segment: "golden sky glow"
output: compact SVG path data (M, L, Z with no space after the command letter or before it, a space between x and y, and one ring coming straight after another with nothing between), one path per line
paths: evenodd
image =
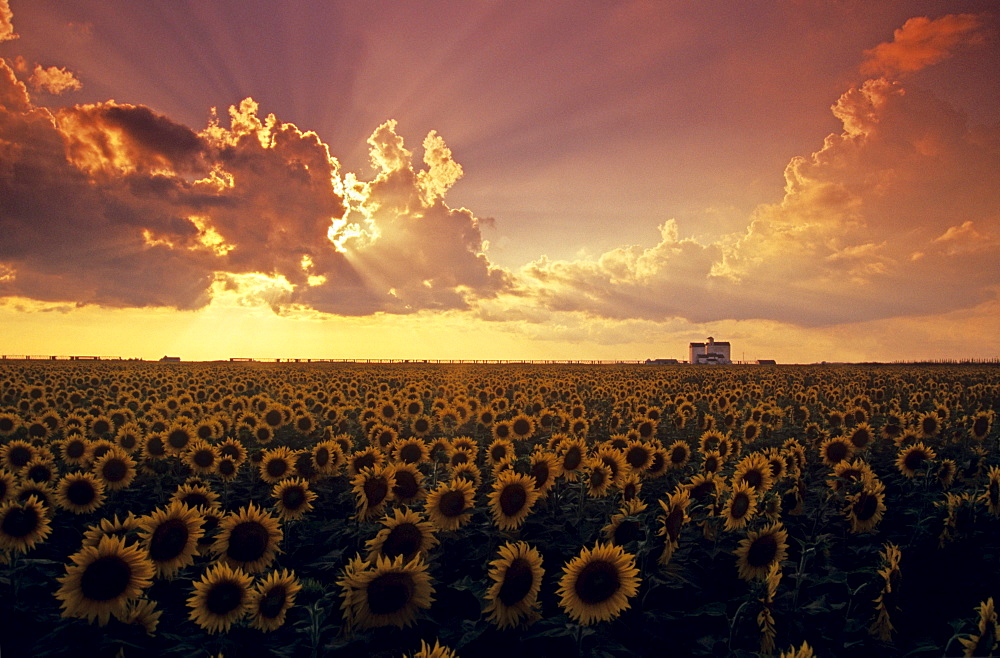
M722 15L699 3L582 3L589 11L528 3L395 4L290 2L136 3L0 0L0 354L180 355L184 358L636 359L686 356L686 344L712 335L732 342L734 358L793 362L1000 357L1000 184L1000 88L997 14L989 2L926 3L775 2Z

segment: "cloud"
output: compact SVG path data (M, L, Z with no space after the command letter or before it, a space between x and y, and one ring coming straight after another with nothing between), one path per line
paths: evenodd
M845 92L831 109L844 126L842 132L829 135L816 153L791 159L785 171L785 194L779 203L761 205L753 211L746 229L709 243L680 237L676 222L664 222L657 245L618 248L593 259L557 262L542 258L520 270L514 291L481 308L484 319L504 319L503 306L518 306L517 318L536 323L560 322L561 314L573 313L596 319L642 319L663 321L677 316L698 323L728 320L770 320L812 327L947 312L974 307L994 298L1000 277L994 262L1000 243L1000 192L992 182L1000 168L1000 128L969 130L963 115L927 91L877 77Z
M972 14L950 14L939 18L915 17L906 21L903 26L895 31L891 42L885 42L865 52L866 59L861 66L861 72L866 75L893 77L918 71L952 56L955 50L964 44L983 43L982 21L979 16Z
M73 73L63 68L52 66L44 69L40 64L36 64L32 74L29 79L29 83L34 90L46 92L53 95L58 95L70 91L76 91L82 88L82 84Z
M12 20L13 18L13 13L9 5L9 0L0 0L0 43L9 40L17 39L18 35L15 33Z
M107 102L69 106L54 112L33 104L25 85L6 62L0 62L0 245L0 296L118 307L202 308L219 294L235 294L249 304L265 304L280 312L308 307L336 314L409 313L423 309L466 308L472 299L492 295L506 284L505 274L488 263L476 218L469 210L449 208L443 197L462 173L441 137L432 132L424 142L426 170L416 171L392 121L378 128L369 141L377 176L369 183L343 171L319 136L271 116L261 117L252 98L229 110L228 126L213 115L207 127L198 132L142 105Z

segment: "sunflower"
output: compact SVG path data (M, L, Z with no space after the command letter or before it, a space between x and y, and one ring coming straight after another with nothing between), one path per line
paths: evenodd
M203 629L210 633L224 632L246 615L250 608L250 588L254 578L238 568L233 568L224 563L217 563L203 574L202 578L194 584L194 591L187 601L190 619Z
M987 484L985 489L978 499L982 503L986 506L991 515L996 516L1000 516L1000 467L996 466L992 466L987 474Z
M287 611L293 606L301 586L294 572L286 570L272 571L267 577L257 583L250 593L249 608L250 622L251 626L265 632L273 631L284 624Z
M133 599L128 602L124 611L116 615L119 620L124 624L140 626L149 635L154 635L157 628L162 611L156 609L156 605L154 601L147 599Z
M617 545L624 546L630 542L641 539L644 535L644 526L637 517L647 509L646 504L636 498L624 502L617 513L612 516L608 524L602 528L602 534L608 542Z
M394 465L394 484L392 492L393 497L399 504L408 505L422 501L426 496L426 491L423 486L424 474L413 464L399 463Z
M413 658L458 658L458 654L447 646L441 645L439 640L435 639L433 646L421 638L420 650L411 657Z
M16 413L2 412L0 415L0 436L6 437L15 434L22 425L21 419Z
M928 465L928 463L936 458L936 454L934 450L926 446L921 441L909 447L901 450L895 463L901 474L908 478L914 478L917 474L918 470Z
M779 522L767 526L758 531L752 531L748 533L746 538L742 539L735 553L740 578L747 581L766 578L773 564L780 564L787 556L787 532Z
M140 447L143 435L143 431L137 423L129 422L118 428L114 437L114 441L124 450L131 454Z
M59 440L56 444L61 454L61 459L64 464L74 466L80 466L84 464L89 445L89 440L82 435L72 435Z
M299 478L291 478L280 481L273 486L271 494L275 501L275 507L280 519L284 521L298 519L312 509L312 502L317 498L317 494L309 489L309 485L306 480Z
M466 464L471 464L475 463L476 456L473 452L464 447L457 447L453 446L449 451L448 460L448 464L450 467L454 467Z
M153 433L147 435L142 443L142 458L148 461L153 461L161 459L167 455L166 442L166 438L165 434L159 433Z
M917 419L917 426L921 439L931 439L938 435L942 428L942 420L937 411L931 411L920 414Z
M354 452L347 458L348 470L351 477L353 478L360 474L364 469L370 469L382 466L386 461L386 456L382 451L375 447L369 447Z
M595 460L591 462L586 484L587 490L587 494L592 497L599 498L607 495L613 482L611 470L605 463Z
M363 629L387 626L405 627L414 623L418 612L429 608L433 600L434 588L425 563L419 557L407 562L400 556L391 560L378 556L373 564L362 562L345 571L345 575L338 581L343 590L345 619L349 627L355 626Z
M492 490L488 497L489 507L495 523L502 530L514 531L523 524L539 496L531 477L508 470L500 473L494 481Z
M313 462L319 474L323 476L332 476L337 474L342 466L346 463L346 458L340 445L336 442L332 440L325 440L314 445L311 452Z
M4 468L0 467L0 505L12 497L17 486L17 481L15 475Z
M863 487L859 492L846 496L847 505L844 512L851 524L851 533L865 533L873 531L881 520L886 510L885 499L885 487L877 478L872 476L863 478Z
M98 621L99 625L106 625L112 614L119 616L125 613L128 603L139 596L143 590L151 585L155 567L137 546L126 544L122 538L104 535L96 546L86 546L70 557L74 565L66 567L66 574L58 579L61 585L55 595L62 603L62 617L84 618L91 622Z
M987 411L981 411L972 416L969 422L970 430L973 438L978 441L982 441L989 435L995 415L995 413L992 409Z
M966 637L958 637L965 650L964 655L969 658L977 656L991 656L1000 642L1000 624L998 624L998 616L993 599L989 597L986 601L982 601L976 609L979 614L976 632Z
M745 456L737 463L732 478L732 483L743 482L754 488L756 492L761 494L767 491L773 486L774 482L768 457L760 452L754 452Z
M388 501L393 499L393 490L395 486L395 469L389 465L385 465L372 468L365 468L350 481L356 498L357 515L359 519L365 520L373 518L381 513Z
M117 491L128 487L136 476L136 463L128 453L115 446L96 461L92 468L95 475L101 479L108 491Z
M458 479L462 479L466 480L472 484L474 490L477 490L482 483L482 476L479 467L472 463L465 463L449 468L450 479L454 480Z
M642 487L642 482L636 472L629 472L621 481L619 486L621 491L623 501L629 501L637 498Z
M413 417L410 421L410 429L411 433L414 437L423 438L427 437L434 431L435 427L434 421L430 416L421 413Z
M430 521L438 530L455 531L470 520L474 502L474 491L472 483L463 478L454 478L448 482L442 482L427 496L426 505Z
M241 508L238 512L226 514L220 523L218 534L210 549L221 561L250 573L259 573L268 567L274 559L283 536L280 522L251 502L248 506Z
M564 566L559 588L560 606L573 620L582 625L590 625L594 623L613 619L630 606L629 599L637 594L640 581L634 555L627 553L619 546L597 543L593 549L583 547L579 554Z
M191 470L195 475L209 475L216 472L218 467L219 455L217 448L206 441L200 438L191 442L183 457L183 461Z
M35 497L30 497L24 501L10 501L0 506L0 549L25 553L33 548L37 544L45 540L51 532L51 527L46 506Z
M659 503L664 513L659 519L661 524L657 534L664 537L664 549L659 559L661 565L668 564L674 552L679 546L680 533L684 526L690 519L687 513L687 509L691 501L691 490L684 487L679 487L668 497L667 501L660 500Z
M274 484L292 475L294 468L294 462L295 454L288 447L280 446L276 448L267 450L263 454L259 467L259 471L261 479L269 484Z
M757 509L757 490L744 480L734 480L730 495L723 508L723 513L725 520L724 528L728 531L732 531L745 527L748 521L754 517Z
M676 440L667 448L668 464L668 469L681 469L685 467L689 461L691 456L691 449L688 443L682 440Z
M875 430L866 422L862 422L853 428L848 436L848 440L855 449L862 450L868 447L875 438Z
M849 439L842 436L833 436L826 439L821 443L819 448L823 463L832 468L839 463L851 459L854 449L854 445Z
M519 414L510 419L511 438L517 440L528 440L533 436L536 430L536 424L533 418L524 414Z
M540 449L536 449L530 456L528 470L528 474L533 480L540 497L543 498L547 496L549 490L555 482L555 475L558 467L556 456L550 452Z
M486 455L489 465L495 465L500 463L507 459L511 459L515 457L514 443L508 439L494 439L489 445L487 449Z
M397 440L392 447L391 453L393 461L408 464L420 464L429 460L429 454L427 444L422 438L416 437L411 437Z
M513 437L513 433L510 420L494 420L491 431L494 440L500 439L509 440Z
M562 476L569 481L576 481L580 471L586 464L588 457L587 445L584 439L575 436L566 438L557 446L557 477Z
M387 514L381 521L383 527L375 537L366 543L369 562L378 555L390 559L401 557L407 562L418 556L426 559L428 552L439 543L434 534L434 526L419 513L405 508L396 508L391 517Z
M544 572L542 565L542 558L538 551L524 542L508 543L498 548L499 557L490 563L489 577L492 582L486 594L487 605L485 609L490 622L502 629L515 627L532 623L541 617L539 610L538 596Z
M661 447L655 447L652 452L651 461L644 474L647 479L651 479L658 478L666 474L670 467L670 462L666 450Z
M139 519L130 511L125 518L120 520L117 514L110 518L103 518L96 524L91 526L85 531L82 543L83 547L91 546L96 547L104 536L110 536L122 539L127 544L138 543L136 532L139 527Z
M165 431L164 443L167 454L174 455L179 455L183 453L196 436L195 429L190 420L179 420L170 425Z
M104 483L91 473L82 472L65 475L57 482L55 498L56 503L60 508L76 514L84 514L92 512L100 507L104 503L105 495Z
M20 475L23 480L32 482L36 484L50 484L57 476L57 470L53 461L45 457L39 456L34 458L26 465L21 470Z
M0 448L0 464L12 472L18 472L32 460L36 457L37 448L29 442L19 439L15 439Z
M155 510L139 520L139 534L141 544L156 568L156 575L161 578L172 579L179 570L193 563L199 540L204 534L202 527L205 518L197 509L193 509L175 500L168 507Z

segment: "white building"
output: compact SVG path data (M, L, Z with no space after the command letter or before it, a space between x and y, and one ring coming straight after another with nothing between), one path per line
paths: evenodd
M731 364L731 347L729 342L723 341L715 341L713 337L708 337L706 342L693 342L689 344L689 363L694 364Z

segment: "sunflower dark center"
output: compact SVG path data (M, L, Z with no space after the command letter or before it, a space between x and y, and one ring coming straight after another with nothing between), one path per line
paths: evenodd
M413 427L415 432L422 433L428 432L430 428L430 424L428 420L424 418L419 418L414 422Z
M290 466L284 458L279 457L268 461L266 465L266 470L269 476L277 478L285 474L290 470Z
M164 453L165 445L163 441L160 437L149 437L146 442L146 450L151 455L161 455Z
M688 453L686 449L682 446L677 446L671 452L670 457L672 464L681 464L687 459Z
M987 434L989 427L989 419L985 417L981 416L974 420L972 428L973 434L977 437L982 438Z
M417 495L419 491L419 487L416 479L410 471L400 470L395 473L395 485L392 492L400 499L405 500L413 497Z
M128 473L128 466L122 459L112 458L105 462L101 469L101 474L106 481L114 483L124 480Z
M319 447L313 455L313 460L316 466L322 468L331 462L329 449L325 447Z
M97 497L97 492L92 482L85 479L73 480L67 487L65 491L66 498L74 505L83 506L90 504Z
M14 420L11 418L5 416L0 418L0 432L6 433L10 433L14 429L15 425Z
M193 461L197 467L208 468L215 462L215 454L210 450L197 450L193 456Z
M911 470L915 470L921 467L926 457L925 453L919 450L912 450L907 453L904 459L904 463L907 468Z
M86 453L86 442L79 440L69 441L65 446L65 455L72 459L79 459Z
M614 543L618 545L623 545L640 537L640 531L641 527L638 521L630 520L626 520L619 523L614 530Z
M658 451L653 453L652 457L651 457L649 470L654 472L658 472L664 465L665 460L664 455Z
M246 521L236 525L231 531L226 556L238 562L252 562L263 557L269 544L270 536L268 530L261 523L254 521Z
M114 555L100 557L86 567L82 575L80 583L81 592L86 599L98 601L106 601L111 600L125 593L132 578L132 571L128 563L118 556Z
M438 508L441 514L446 517L455 517L460 515L464 512L466 505L466 501L464 493L460 491L446 491L440 498Z
M4 516L2 524L0 527L5 535L17 538L22 538L32 533L39 527L40 517L35 507L14 507Z
M572 471L579 467L582 461L582 453L578 446L571 446L567 451L563 457L563 467L567 470Z
M99 436L106 434L110 432L111 427L109 422L105 420L99 420L95 421L92 427L92 431Z
M736 519L742 519L748 512L750 508L750 497L745 493L741 492L735 496L731 507L731 516Z
M171 518L160 524L151 535L149 543L149 554L152 560L160 562L174 559L181 554L188 543L190 533L186 523L180 519Z
M514 483L504 487L499 496L499 505L501 510L505 516L513 516L522 511L527 502L528 496L524 486L518 483Z
M749 548L747 555L747 563L752 567L758 568L768 566L772 563L776 556L778 551L778 543L776 537L772 534L764 534L753 541Z
M27 478L37 483L49 481L52 477L52 471L46 464L36 464L27 471Z
M678 540L684 520L684 511L678 507L674 507L665 518L665 530L670 540L674 542Z
M381 551L383 555L389 558L394 558L398 556L410 556L419 551L423 543L423 536L420 530L414 523L406 522L395 526L390 530L382 546Z
M210 504L209 498L201 492L190 492L181 497L181 502L190 507L195 508L201 506L206 506Z
M645 448L640 446L636 446L629 449L626 454L626 460L629 465L637 469L643 468L649 462L650 456L649 451Z
M513 560L506 570L497 598L506 606L512 606L522 601L531 589L534 582L534 574L528 561L520 557Z
M455 466L462 464L468 463L469 457L467 453L463 451L457 451L451 456L450 463Z
M375 455L371 453L365 453L356 457L353 463L354 463L355 471L359 472L365 468L370 468L374 467L376 460Z
M303 507L307 502L307 498L305 490L300 486L290 486L284 488L281 493L281 500L284 507L289 510L295 511Z
M871 434L865 429L857 429L851 437L851 442L855 447L862 448L868 445L871 440Z
M519 436L525 436L531 432L531 422L523 418L519 418L514 421L512 427L512 431Z
M167 440L168 444L173 448L178 449L182 448L187 445L191 438L186 430L178 429L169 433Z
M592 472L590 482L592 488L596 489L602 487L606 483L607 479L607 474L604 470L600 469L596 469Z
M229 476L235 474L237 469L234 461L230 458L227 458L220 461L218 465L218 471L221 476Z
M547 463L544 461L533 463L530 474L533 479L537 489L541 489L548 480L550 473L550 469Z
M278 410L270 410L265 414L264 419L265 423L273 427L279 426L283 421L283 414Z
M205 606L208 611L215 615L223 616L228 614L239 608L244 603L245 590L239 583L227 581L223 581L215 584L208 593L205 600Z
M490 455L494 462L499 462L507 456L507 449L505 445L498 445L491 448Z
M379 504L386 498L389 493L389 489L387 481L384 476L370 478L364 482L363 489L369 506L374 506Z
M272 587L262 596L259 602L258 609L260 616L269 619L277 618L285 608L287 597L287 591L284 585L279 584Z
M874 517L878 508L878 498L866 491L862 491L852 508L857 519L861 521L867 521Z
M389 572L374 578L369 584L367 590L368 607L374 615L389 615L404 609L411 599L413 587L412 579L407 573Z
M18 445L10 449L7 459L10 464L16 468L20 468L24 466L30 461L33 456L33 452L29 447Z
M847 445L841 441L837 440L828 445L826 451L827 459L832 462L838 462L842 461L847 457L848 451Z
M621 587L619 572L615 565L605 560L592 560L579 572L575 586L575 591L580 600L589 605L594 605L602 603L614 595Z
M420 446L412 443L408 443L401 448L399 452L400 459L405 463L416 463L421 459L422 453Z

